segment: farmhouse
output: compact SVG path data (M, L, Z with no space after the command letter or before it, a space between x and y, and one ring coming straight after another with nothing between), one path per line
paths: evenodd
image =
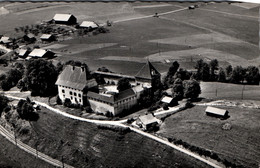
M43 49L34 49L29 55L29 57L36 58L50 58L54 56L56 54L51 51Z
M72 25L77 23L77 19L74 15L70 14L55 14L54 18L53 16L53 21L57 24L61 24Z
M226 118L228 117L228 111L226 110L213 107L208 106L205 111L207 115L212 116Z
M150 113L139 117L136 121L136 124L141 128L144 130L154 129L152 128L157 127L158 127L161 122L162 121L158 119L152 114Z
M135 77L133 76L124 75L115 73L107 72L98 71L94 71L93 74L99 75L103 77L106 83L110 84L114 83L112 84L117 84L118 82L121 78L125 78L129 80L129 81L133 86L136 82Z
M0 40L0 43L5 44L11 43L11 39L9 37L3 36L2 36Z
M31 43L35 42L36 40L35 36L31 33L24 35L23 38L24 41Z
M59 76L55 84L59 87L58 88L59 97L64 104L66 98L70 100L72 104L76 104L85 105L87 101L83 98L86 96L87 90L91 90L91 88L97 87L97 83L96 83L95 79L88 79L87 77L86 69L83 67L71 66L69 65L65 67L65 68Z
M80 28L86 28L91 30L94 29L98 28L98 24L94 23L96 22L90 21L84 21L80 24Z
M42 34L42 36L40 38L42 42L51 42L56 40L55 36L51 34Z

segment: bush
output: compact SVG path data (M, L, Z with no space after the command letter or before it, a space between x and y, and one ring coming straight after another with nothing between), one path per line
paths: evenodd
M163 108L164 110L168 110L169 109L168 104L164 103L166 104L163 104Z
M59 96L60 95L57 95L56 100L56 102L58 105L62 105L62 102Z

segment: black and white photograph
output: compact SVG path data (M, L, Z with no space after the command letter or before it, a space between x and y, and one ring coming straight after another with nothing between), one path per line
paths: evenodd
M177 168L260 168L260 10L260 0L231 1L116 1L32 1L0 1L0 168Z

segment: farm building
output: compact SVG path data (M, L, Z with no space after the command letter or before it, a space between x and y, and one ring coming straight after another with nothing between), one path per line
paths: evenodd
M18 55L18 57L23 58L25 58L29 55L30 51L26 49L20 49Z
M124 110L127 110L137 104L137 98L136 94L132 88L124 91L120 92L116 94L109 94L101 93L89 92L87 93L87 97L92 109L96 112L99 113L105 114L109 113L115 116L119 114Z
M168 96L164 96L161 100L161 103L167 104L169 106L173 106L174 104L175 103L176 103L173 98Z
M68 65L65 68L59 76L55 84L59 87L58 88L59 97L64 104L66 98L70 100L72 104L76 104L85 105L85 101L84 97L87 91L88 90L92 88L97 87L97 84L94 78L88 80L86 71L84 67L80 67Z
M42 36L40 38L42 42L51 42L56 40L55 36L51 34L42 34Z
M80 24L80 28L86 28L91 30L94 29L98 28L98 24L94 23L96 22L90 21L84 21Z
M228 111L223 109L216 108L214 107L208 106L205 111L207 115L212 116L226 118L228 117Z
M11 41L10 37L2 36L0 40L0 43L5 44L11 43Z
M27 34L23 36L23 40L26 42L32 43L36 41L36 40L35 36L31 33Z
M60 24L73 25L77 23L77 19L74 15L70 14L55 14L54 18L53 16L53 20L56 24Z
M136 121L136 125L137 125L144 130L154 129L152 128L157 127L159 126L160 123L161 125L161 120L157 119L153 114L150 113L139 117Z
M34 49L29 55L29 57L36 58L50 58L54 56L56 54L51 51L43 49Z

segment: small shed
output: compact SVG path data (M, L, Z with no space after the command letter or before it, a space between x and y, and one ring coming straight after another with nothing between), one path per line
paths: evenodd
M23 58L25 58L29 55L30 51L26 49L20 49L18 55L18 57Z
M98 28L99 27L98 24L92 21L84 21L80 24L80 28L94 29Z
M41 42L51 42L56 40L55 36L51 34L41 34L43 35L39 38L43 41Z
M43 49L34 49L29 55L29 57L36 58L50 58L54 56L56 54L51 51Z
M224 109L217 108L209 106L208 106L205 111L207 115L212 116L224 118L227 118L228 116L228 111Z
M57 24L61 24L72 25L77 23L77 19L74 15L70 14L55 14L54 18L53 16L53 21Z
M23 36L24 41L32 43L36 41L36 40L35 36L31 33L27 34Z
M172 106L177 105L177 103L174 98L168 96L164 96L161 100L161 103L167 104L168 106Z
M136 124L141 128L144 130L154 129L152 128L157 127L158 127L161 122L162 121L158 119L152 114L150 113L139 117L136 121Z

